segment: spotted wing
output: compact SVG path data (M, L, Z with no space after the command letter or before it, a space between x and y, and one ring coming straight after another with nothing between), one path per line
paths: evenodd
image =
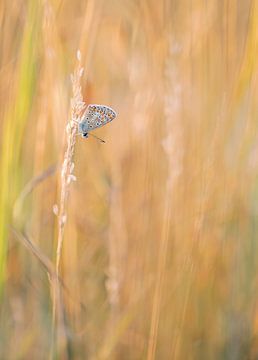
M111 108L107 106L93 104L89 104L83 116L81 121L87 124L88 131L90 131L96 128L103 126L109 122L111 122L116 116L116 112Z

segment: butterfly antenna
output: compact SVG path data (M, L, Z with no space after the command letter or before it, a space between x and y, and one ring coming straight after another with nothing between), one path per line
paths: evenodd
M92 136L99 140L100 142L105 143L107 143L102 139L93 134L89 133L87 134L91 136Z

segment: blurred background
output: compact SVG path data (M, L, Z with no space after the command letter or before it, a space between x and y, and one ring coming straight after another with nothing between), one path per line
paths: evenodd
M69 359L181 359L258 359L258 201L258 0L224 0L218 1L196 0L72 0L2 0L0 4L0 322L0 359L49 359L51 345L52 309L51 291L46 270L42 264L42 257L54 263L57 243L57 219L52 211L60 192L60 175L66 142L65 129L69 116L71 92L70 74L75 70L77 49L81 50L83 67L82 90L85 102L109 105L119 114L112 123L94 132L107 141L104 145L92 138L86 139L77 138L74 160L77 180L70 185L61 267L66 324L70 348ZM25 239L31 241L38 254L27 248Z

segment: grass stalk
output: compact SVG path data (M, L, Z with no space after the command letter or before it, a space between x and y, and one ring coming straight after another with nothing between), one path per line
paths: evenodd
M81 114L85 107L85 104L82 96L80 83L83 72L83 68L81 66L81 55L78 50L77 55L78 64L74 72L71 76L72 86L72 96L70 110L70 117L66 129L66 142L67 144L61 171L61 184L59 206L55 206L54 210L58 217L58 231L57 244L55 268L56 268L56 281L53 285L53 309L52 320L53 330L57 327L57 349L59 354L62 354L62 358L67 358L64 349L68 348L65 324L64 309L61 297L61 288L59 279L60 271L60 265L64 236L64 230L67 217L67 203L69 191L69 186L71 182L76 180L76 178L73 174L74 166L73 160L77 133L77 122L79 121Z

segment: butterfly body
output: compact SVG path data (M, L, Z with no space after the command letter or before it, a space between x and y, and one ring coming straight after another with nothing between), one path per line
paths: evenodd
M107 106L100 105L94 104L89 104L82 117L80 122L78 124L78 131L83 137L87 138L89 132L104 125L113 120L116 116L116 115L115 111L111 108Z

